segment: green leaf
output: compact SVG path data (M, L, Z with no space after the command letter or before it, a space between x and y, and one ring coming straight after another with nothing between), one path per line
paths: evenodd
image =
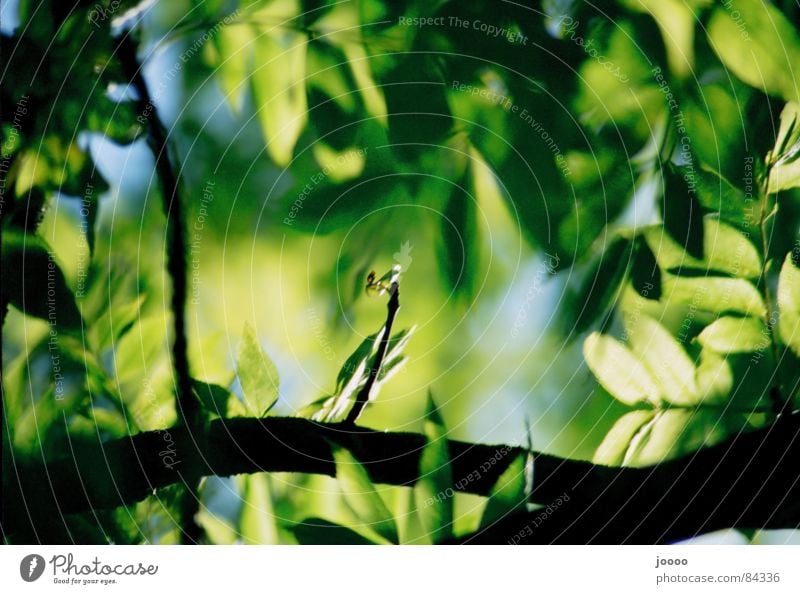
M168 313L160 311L148 316L142 316L139 320L114 346L114 369L121 393L133 396L139 393L143 379L151 377L158 366L159 360L165 358L169 350L170 341L169 337L170 319Z
M368 55L365 33L372 29L363 27L364 22L377 22L378 18L374 21L366 20L363 14L363 3L335 3L330 11L315 23L315 28L323 34L321 38L327 43L340 48L344 56L342 63L348 66L367 113L385 126L387 109L381 86L377 84L370 69L375 61L373 57Z
M207 506L202 506L196 516L197 522L204 532L211 544L221 544L230 545L235 544L239 535L237 530L222 518L212 513Z
M346 450L342 448L334 447L333 453L336 464L336 475L339 481L346 503L356 516L369 530L373 531L391 543L398 544L398 534L393 515L386 506L362 465Z
M660 227L652 227L643 232L647 242L662 269L672 274L713 272L722 273L736 277L754 279L761 275L761 259L755 246L742 232L714 217L708 216L703 221L703 257L697 258L689 254Z
M795 29L779 9L771 3L760 0L737 0L730 8L721 6L716 7L708 24L708 36L712 47L723 63L733 74L746 83L771 95L783 97L787 101L800 99L795 72L800 60L800 40Z
M379 212L381 208L396 204L407 204L411 201L403 178L387 173L367 173L341 184L326 183L319 180L322 173L316 172L307 180L302 180L286 195L287 203L287 215L283 221L288 227L301 231L325 234L350 227L354 219L361 218L366 211ZM370 156L365 167L370 168Z
M762 298L755 286L746 280L739 278L701 277L679 277L667 276L664 281L664 299L671 304L680 304L698 311L715 316L732 312L746 315L759 316L764 316L766 309Z
M400 62L384 80L383 85L389 119L390 140L396 152L406 159L418 157L421 151L440 145L450 132L452 125L449 106L445 96L446 87L432 57L427 52L410 52L401 56Z
M785 105L780 116L780 124L774 147L767 155L766 162L771 165L783 157L795 152L797 143L800 142L800 102L796 101L788 101Z
M593 458L593 463L614 466L618 466L624 463L626 453L634 436L653 420L656 414L654 411L636 410L627 413L617 420L596 451Z
M668 61L671 71L679 77L688 76L694 70L694 31L697 17L695 12L697 5L705 2L688 2L680 0L626 0L625 5L632 10L645 11L651 14L659 28L666 48Z
M305 66L307 38L305 34L288 30L267 29L259 34L254 43L255 68L251 76L258 117L261 125L269 154L279 166L286 167L291 162L295 145L305 125L307 117L307 107L305 81Z
M45 241L38 236L4 228L2 240L2 266L3 276L2 291L5 298L15 307L27 315L37 317L50 322L53 331L80 332L83 322L73 294L59 265Z
M265 415L277 401L279 390L279 379L277 369L271 360L262 349L253 327L249 324L245 324L244 330L237 361L237 374L239 378L244 396L245 405L252 414L259 416Z
M575 334L580 334L586 331L593 323L609 314L620 285L632 263L633 248L634 244L628 239L617 235L601 253L590 270L586 274L578 291L569 300L569 309L575 312L576 317L572 330Z
M422 525L434 544L452 538L454 492L449 449L446 431L443 421L436 407L431 394L429 392L428 407L423 426L427 442L422 452L420 460L419 479L414 488L416 506Z
M365 545L376 544L350 529L340 525L321 518L306 518L302 522L295 525L292 530L299 544L314 545Z
M13 429L12 443L15 451L27 454L31 454L44 451L44 441L53 423L57 420L61 413L60 407L55 399L55 390L52 386L34 402L27 406L17 420Z
M347 359L338 374L336 388L333 395L326 395L304 408L302 415L309 415L313 420L321 422L337 422L344 419L358 392L366 383L373 365L384 329L383 327L378 333L368 336ZM412 327L401 331L390 338L381 368L373 384L370 399L375 400L382 385L392 377L405 363L407 359L403 352L416 327Z
M477 215L476 196L472 189L471 179L473 174L472 168L468 166L461 182L454 185L441 219L441 235L439 255L440 266L448 288L458 295L471 300L475 287L475 277L478 265L480 239L476 217Z
M775 146L769 153L766 159L769 166L768 193L774 193L791 188L800 187L800 103L791 101L786 104L781 114L779 132L777 136Z
M687 169L682 170L668 165L663 170L664 191L662 205L662 212L665 229L678 244L688 253L698 259L703 259L704 235L702 210L696 191L696 181L694 177L694 172Z
M525 511L529 493L528 484L528 466L531 461L528 454L519 454L502 474L490 492L480 523L480 528L485 528L502 519L508 515Z
M193 390L203 406L207 411L222 417L227 417L228 407L228 403L231 398L236 398L228 390L218 385L197 380L192 380Z
M724 439L729 433L741 431L744 427L743 421L739 424L723 422L719 412L696 409L669 409L656 412L655 416L638 430L632 439L624 457L623 464L627 466L648 466L695 451L700 448L711 445Z
M704 347L722 354L746 353L763 350L769 347L771 342L770 333L761 319L750 317L735 317L725 316L718 319L704 329L698 336L699 343Z
M786 256L779 278L777 301L780 315L779 324L779 334L782 342L796 354L800 356L800 270L793 262L791 253Z
M696 372L696 381L698 388L698 393L703 403L718 404L725 403L734 389L735 383L734 373L729 357L707 349L702 349Z
M239 113L242 109L250 63L256 36L252 27L243 23L238 23L221 27L217 35L213 37L214 46L218 54L215 62L217 79L224 95L233 113Z
M244 542L248 544L278 544L278 537L277 519L272 503L272 497L270 493L269 475L265 473L257 473L241 477L242 505L239 521L239 531Z
M634 289L641 297L653 300L657 300L661 298L662 284L661 271L656 258L646 241L638 235L635 259L630 273L631 279L631 283Z
M630 345L645 364L658 385L661 398L671 404L680 406L696 404L698 400L697 389L695 383L695 366L682 346L659 322L643 314L626 325Z
M645 402L656 404L660 403L660 391L658 385L645 364L624 345L613 337L594 332L584 340L583 351L587 364L601 385L615 398L628 405L633 405Z

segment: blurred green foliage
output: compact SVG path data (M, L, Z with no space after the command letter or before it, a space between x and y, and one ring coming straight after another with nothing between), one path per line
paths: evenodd
M357 459L337 450L338 478L278 474L204 478L198 520L209 543L438 543L523 509L531 480L526 459L514 460L487 499L453 493L445 437L519 444L530 431L535 449L616 465L644 465L687 453L773 421L779 411L792 408L800 375L799 209L800 101L795 67L800 61L797 6L757 0L611 3L601 15L585 2L541 2L535 9L512 3L434 1L194 0L56 3L19 0L3 28L2 175L4 482L18 460L54 460L89 443L171 426L176 420L170 350L169 279L165 278L165 222L151 153L144 139L148 113L139 113L116 52L119 35L134 36L155 112L169 132L170 155L187 213L190 359L195 392L208 418L307 414L318 420L339 420L371 368L385 315L385 297L369 297L364 290L368 272L403 267L399 327L415 329L393 335L374 399L360 422L381 429L422 431L428 438L415 488L374 486ZM50 536L77 542L177 542L176 488L112 513L75 515Z

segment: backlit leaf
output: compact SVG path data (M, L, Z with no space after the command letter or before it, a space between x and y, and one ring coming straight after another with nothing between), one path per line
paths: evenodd
M279 390L279 379L277 370L274 364L262 348L252 326L246 323L244 330L237 361L237 372L244 395L244 403L252 415L263 416L277 401Z
M434 543L449 539L452 535L454 493L447 435L443 421L429 394L427 411L423 426L427 441L420 459L419 479L414 488L417 512L424 528Z
M795 73L800 60L800 39L794 28L779 9L770 2L759 0L737 0L731 7L718 5L708 24L708 35L712 47L727 68L742 81L769 94L782 97L786 100L797 100L800 95Z
M386 506L362 465L346 450L342 448L334 448L333 452L337 470L336 475L341 487L346 503L366 529L373 531L388 541L394 544L398 544L398 535L393 515Z
M771 342L770 334L762 320L758 318L748 317L737 317L725 316L718 319L704 329L698 336L698 341L704 347L723 354L745 353L763 350L769 347Z
M779 309L779 334L782 342L796 354L800 355L800 269L793 263L792 254L786 256L781 270L779 279L777 300Z
M583 345L583 351L587 364L601 385L613 396L625 404L633 405L645 402L658 403L660 399L660 391L658 385L646 365L624 345L612 337L595 332L587 337Z

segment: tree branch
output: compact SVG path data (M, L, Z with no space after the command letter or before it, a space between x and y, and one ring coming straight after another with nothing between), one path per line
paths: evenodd
M554 508L542 519L542 510L505 518L481 533L462 538L459 542L590 543L664 543L725 527L760 528L797 527L800 522L800 421L796 414L770 427L739 436L730 442L701 450L692 455L647 468L614 468L537 453L534 458L534 487L530 501ZM139 501L159 488L185 481L185 477L263 472L299 472L336 476L330 444L344 447L363 463L374 483L411 485L417 480L419 459L426 438L414 433L390 433L337 424L321 424L298 418L239 419L216 420L209 425L208 441L198 447L185 427L145 433L76 450L73 458L19 469L19 493L6 493L8 531L26 531L42 522L63 522L58 514L112 508ZM502 472L523 449L450 441L454 489L486 496ZM570 501L556 508L553 503L567 494ZM493 457L499 461L492 466L486 465ZM167 463L166 450L173 454Z
M186 325L187 275L186 247L184 219L179 191L179 179L170 162L167 133L158 115L155 103L148 90L136 53L136 46L128 31L121 35L118 48L120 61L138 95L139 108L148 125L147 138L155 159L155 163L161 185L162 203L166 221L167 249L167 266L172 285L171 309L173 314L174 334L172 348L172 358L176 387L176 408L179 418L185 426L195 431L195 440L203 440L202 417L198 402L193 393L188 356L188 343ZM184 481L187 489L182 502L183 530L182 541L186 543L199 542L201 531L194 518L200 504L197 490L199 477L186 476Z

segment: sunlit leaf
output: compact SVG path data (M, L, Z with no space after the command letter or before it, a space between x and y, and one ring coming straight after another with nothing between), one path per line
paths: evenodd
M664 281L663 299L671 303L691 307L700 312L716 315L733 312L747 315L760 316L765 315L765 306L762 298L755 286L746 280L739 278L705 277L679 277L667 276Z
M771 340L770 334L762 320L758 318L748 317L737 317L725 316L718 319L704 329L698 336L698 341L704 347L723 354L745 353L763 350L769 347Z
M273 508L269 484L269 475L262 473L258 473L241 477L242 491L242 506L239 521L239 531L244 542L250 544L276 544L278 540L277 517Z
M238 113L242 107L244 99L244 94L247 88L246 81L252 61L253 51L256 37L255 32L251 26L245 23L237 23L237 24L221 27L217 35L213 37L214 45L218 53L216 74L223 93L234 113Z
M277 401L279 390L279 379L277 370L274 364L262 348L259 342L254 329L250 324L245 324L237 361L237 374L241 383L245 405L251 413L257 416L263 416Z
M204 505L196 516L197 523L203 530L211 544L223 544L230 545L235 543L238 537L237 530L222 518L214 514Z
M792 254L788 254L784 262L780 273L777 299L780 317L779 322L779 334L782 342L796 354L800 355L800 270L793 261Z
M773 193L800 186L800 104L796 101L790 101L785 106L781 114L779 131L776 140L775 147L767 154L767 161L770 166L768 184L768 192Z
M368 336L346 360L338 375L334 394L321 398L304 409L303 414L310 414L312 419L321 422L338 422L345 418L358 393L368 380L384 331L383 327L378 333ZM388 381L407 361L403 351L415 329L414 327L400 331L390 338L381 368L374 381L370 395L370 399L374 400L384 382Z
M795 29L780 10L771 3L760 0L738 0L731 8L721 5L716 8L707 26L708 34L712 47L727 68L744 82L769 94L783 97L787 101L800 99L800 94L795 72L800 60L800 39Z
M443 541L452 537L454 494L447 433L442 418L429 394L428 407L424 422L424 433L427 441L420 459L419 479L414 488L417 512L424 528L434 543Z
M716 272L743 278L758 278L761 273L761 259L755 245L740 231L714 217L705 217L703 224L703 257L699 258L693 256L686 251L668 234L663 231L661 227L652 227L645 231L644 235L661 268L673 274L688 274L700 272Z
M694 405L698 400L695 378L695 367L682 345L658 322L646 315L641 315L636 321L626 326L630 346L645 364L658 385L661 397L667 402L674 405Z
M268 29L258 36L254 43L254 53L255 67L251 75L258 116L266 142L268 152L278 165L286 167L292 159L294 147L306 123L307 111L305 80L306 34L287 30L277 31Z
M398 535L393 515L386 506L362 465L346 450L342 448L334 448L334 458L337 469L337 475L346 503L360 521L368 529L373 531L391 543L398 544Z
M636 434L655 418L656 412L647 410L636 410L625 414L617 421L605 437L596 451L593 458L593 463L614 466L622 465L631 442Z
M648 367L622 343L609 336L594 332L587 337L583 345L583 351L587 364L601 385L613 396L625 404L632 405L645 402L657 404L660 400L660 390Z
M633 10L642 10L650 13L660 28L664 42L671 71L678 76L685 76L692 72L694 65L694 30L697 18L695 11L698 5L706 4L711 0L688 2L677 0L644 0L636 1L628 0L624 3Z
M724 403L736 385L730 357L704 348L701 353L699 362L696 371L696 383L698 387L698 393L704 403Z
M526 465L529 457L525 454L519 454L500 476L490 492L480 523L481 528L487 527L510 514L526 511L525 505L528 499L528 491Z
M653 418L639 429L632 439L624 457L623 464L631 466L645 466L655 464L718 442L727 436L730 428L723 420L719 412L696 409L672 409L658 411ZM739 431L745 425L743 421Z
M324 35L325 41L339 47L345 55L347 63L368 114L385 125L387 110L385 101L380 86L374 80L371 69L371 60L368 54L363 41L363 22L359 13L361 3L351 2L338 3L322 18L314 24Z

